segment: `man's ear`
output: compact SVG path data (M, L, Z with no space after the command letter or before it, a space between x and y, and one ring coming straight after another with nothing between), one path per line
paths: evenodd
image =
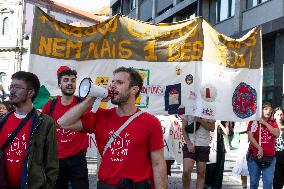
M35 93L34 89L30 89L32 90L28 90L28 94L31 99L35 94Z
M138 93L139 89L139 87L137 86L132 86L132 90L135 95Z

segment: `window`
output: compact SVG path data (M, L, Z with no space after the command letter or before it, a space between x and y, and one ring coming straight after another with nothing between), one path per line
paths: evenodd
M193 3L192 5L181 11L175 16L177 16L177 20L180 21L182 20L191 19L197 16L197 3Z
M173 17L172 16L162 21L161 23L172 23L173 21Z
M159 16L170 10L172 7L173 9L173 4L171 4L171 5L167 7L158 13L158 17Z
M2 34L3 35L8 35L9 31L10 27L9 29L9 19L10 18L6 17L3 19Z
M129 10L131 11L136 8L136 0L130 0L129 3Z
M235 8L235 0L210 0L209 9L209 20L212 24L216 24L217 23L233 16L234 16Z
M246 5L247 9L257 6L257 5L268 1L270 0L247 0Z
M120 4L118 4L112 7L112 15L116 15L116 14L120 13Z

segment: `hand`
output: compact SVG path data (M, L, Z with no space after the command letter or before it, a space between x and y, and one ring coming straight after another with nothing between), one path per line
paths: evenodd
M263 157L263 148L261 146L259 150L258 148L257 158L259 159Z
M111 96L107 96L107 97L102 99L102 102L109 102L107 101L111 100Z
M194 153L195 153L195 147L192 143L188 143L190 144L187 144L188 151Z
M266 126L267 122L265 120L264 121L262 117L259 121L259 123L265 126Z
M98 98L95 97L87 96L86 99L87 102L92 105L96 100Z
M194 121L197 122L199 122L203 119L199 117L198 117L194 117Z

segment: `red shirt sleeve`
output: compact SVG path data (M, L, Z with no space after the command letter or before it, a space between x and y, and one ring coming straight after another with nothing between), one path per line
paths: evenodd
M42 110L42 113L49 115L50 113L50 108L52 100L49 100L44 106Z
M152 116L153 118L148 120L153 120L151 124L149 140L149 143L150 151L153 151L158 150L164 148L165 145L164 144L163 135L162 126L160 122L156 117Z
M90 108L90 110L86 111L81 117L81 119L80 117L82 124L84 133L85 132L90 133L94 133L96 121L96 116L97 118L96 114L98 113L93 113Z
M247 131L251 132L252 122L253 121L249 121L247 129Z

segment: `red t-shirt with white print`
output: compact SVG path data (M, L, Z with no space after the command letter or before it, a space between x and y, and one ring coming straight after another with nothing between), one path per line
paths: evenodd
M7 179L9 186L17 186L20 182L21 177L22 173L23 165L28 147L28 143L30 135L31 125L32 119L30 118L29 120L6 149L5 149L7 172ZM6 140L7 140L10 135L19 125L24 118L21 119L16 117L14 113L12 113L8 118L1 131L0 132L0 146L2 146Z
M266 156L275 156L275 136L269 131L267 127L261 124L257 121L250 121L248 124L247 132L248 131L249 131L253 133L253 136L258 143L259 143L259 131L261 125L261 146L263 149L263 155ZM254 157L255 156L257 156L258 151L256 147L251 143L250 142L249 149L252 149ZM278 128L277 124L275 121L269 120L266 122L271 125L274 128Z
M63 105L61 102L61 96L59 96L58 98L57 96L57 101L55 107L53 111L52 116L56 123L57 145L58 143L58 158L60 159L76 155L80 152L86 152L88 147L88 137L87 133L78 132L65 129L59 127L57 123L57 120L64 115L67 111L79 103L77 101L77 98L74 97L72 102L68 105ZM49 100L43 108L42 112L48 115L50 114L50 111L52 100Z
M150 152L162 149L164 148L162 126L157 118L145 112L133 120L120 134L107 150L102 159L98 175L99 180L114 185L118 185L119 181L125 178L131 179L135 182L140 182L147 179L152 181L152 189L154 188L153 179L153 173ZM95 133L98 149L101 155L110 136L131 116L125 116L121 117L117 115L115 107L111 109L100 109L95 113L89 111L82 115L81 120L85 131L91 133Z

